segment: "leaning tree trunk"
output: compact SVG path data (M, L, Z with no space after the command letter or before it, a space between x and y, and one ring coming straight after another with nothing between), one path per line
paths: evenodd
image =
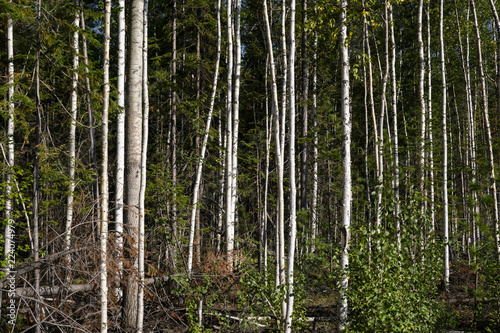
M211 126L211 123L217 89L217 85L219 73L219 68L221 52L221 31L220 8L220 0L218 0L216 9L217 17L217 50L216 52L217 56L215 65L215 69L211 95L209 109L204 134L200 156L197 167L196 178L193 191L193 204L191 212L190 228L188 248L188 274L191 274L193 261L193 250L197 209L198 203L198 197L204 160Z
M343 157L342 165L343 167L343 195L342 210L341 243L340 266L342 270L340 287L339 304L338 310L339 316L338 330L343 333L347 327L348 303L347 297L348 285L348 276L347 271L349 264L349 257L351 213L352 190L351 185L351 132L352 128L350 104L349 57L349 52L347 42L347 0L341 0L340 3L340 32L339 39L341 63L341 113L342 117Z
M76 133L77 111L78 96L77 95L78 82L79 50L79 34L78 30L80 25L80 19L79 12L75 11L73 24L74 28L73 37L73 64L72 68L73 72L72 80L71 103L71 107L70 111L71 115L71 121L69 139L69 191L67 201L67 210L65 230L65 250L69 249L71 245L71 232L73 217L73 210L74 192L76 184L75 179L76 151ZM68 255L66 259L68 265L69 265L71 256ZM70 278L69 270L66 278L68 282Z
M110 90L109 79L110 47L111 0L106 0L105 5L104 49L103 84L103 102L102 125L102 184L101 207L100 245L100 309L101 313L100 320L100 329L101 333L107 332L108 325L107 312L108 308L107 303L107 296L108 292L107 283L107 243L108 221L108 200L109 196L108 171L108 124L109 94Z
M125 238L128 255L130 262L130 271L126 275L124 302L124 323L126 327L137 329L138 295L137 275L138 265L137 259L138 249L139 207L140 202L142 135L142 95L143 57L144 28L143 21L144 0L134 0L131 2L128 53L129 64L127 70L126 123L126 146L125 203L128 208L125 212Z

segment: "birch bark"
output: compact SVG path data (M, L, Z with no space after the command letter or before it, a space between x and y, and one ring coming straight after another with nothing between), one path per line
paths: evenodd
M351 187L351 131L352 127L350 106L349 55L347 36L347 0L340 0L340 30L339 39L341 62L341 100L343 160L342 162L343 176L342 224L341 231L341 237L342 241L341 246L340 263L340 267L343 271L341 277L341 283L339 299L339 316L338 331L343 332L347 329L348 303L347 297L348 285L348 275L347 270L349 266L349 257L351 213L352 190Z
M104 49L103 82L103 102L102 125L102 183L101 206L101 221L99 237L100 239L100 313L100 329L101 333L106 333L108 326L107 312L108 308L107 303L107 243L108 221L108 200L109 196L108 187L108 131L109 97L110 88L109 81L110 49L110 32L111 10L111 0L106 0L105 4Z

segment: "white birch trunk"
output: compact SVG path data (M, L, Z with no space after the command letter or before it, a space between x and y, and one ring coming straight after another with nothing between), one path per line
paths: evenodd
M498 196L496 185L494 159L493 142L489 117L489 111L487 91L486 80L486 76L483 63L480 31L477 16L474 0L471 0L474 21L476 32L477 50L478 54L479 72L482 95L483 113L485 122L488 145L488 152L490 171L490 179L494 202L494 219L495 247L497 251L497 260L500 264L500 246L498 230L499 217Z
M396 67L396 47L394 30L393 9L392 2L389 7L389 17L390 37L391 59L390 69L392 92L392 105L393 121L394 155L394 198L395 202L394 209L396 236L396 242L399 250L401 250L400 218L399 215L400 209L399 188L400 184L399 177L399 149L398 126L397 94Z
M116 280L118 285L122 277L123 271L123 242L124 190L125 150L125 60L125 0L119 0L118 5L120 7L118 15L118 62L117 89L118 97L117 102L119 110L117 118L117 161L115 195L116 199L115 210L116 254L118 263L118 267L116 275ZM120 300L123 296L123 292L120 286L115 289L115 296Z
M233 54L233 47L232 14L233 0L228 0L227 5L227 35L228 45L227 68L227 98L226 107L227 105L226 133L227 137L226 166L227 174L226 183L226 252L228 265L228 269L232 271L233 267L234 235L235 223L234 219L233 184L233 139L233 98L232 94L233 90L233 68L234 63Z
M108 186L108 132L109 98L110 87L109 82L110 48L111 0L106 0L105 4L104 49L103 84L103 102L102 125L102 183L101 206L100 245L100 332L103 333L107 332L108 327L107 310L108 312L107 297L108 292L107 283L107 243L108 221L108 201L109 197Z
M267 5L267 0L264 0L264 20L266 35L266 42L270 59L270 67L272 87L272 95L273 109L275 146L276 152L277 174L278 207L277 232L278 233L284 234L278 231L284 229L284 199L283 178L284 166L282 152L282 145L280 133L280 116L278 102L278 97L276 73L271 35ZM279 248L277 252L277 269L276 280L277 288L284 279L278 278L278 274L280 277L284 271L284 247L279 246L278 245L280 242L284 244L284 235L282 239L280 236L279 242L276 243Z
M7 223L5 226L4 241L4 255L7 262L5 271L8 276L10 269L10 265L15 263L9 261L13 258L9 255L13 255L14 251L12 239L13 235L14 222L11 217L12 215L12 185L14 181L13 169L14 163L14 142L15 112L13 99L14 97L14 68L13 33L13 19L9 16L7 20L7 46L8 68L8 120L7 129L8 151L8 168L5 195L5 216ZM12 4L12 0L8 1Z
M145 196L147 181L146 182L147 171L148 126L149 124L149 101L148 78L148 0L144 0L144 14L143 23L144 29L143 33L144 37L143 46L143 71L142 78L143 100L142 144L141 159L141 181L139 199L139 226L138 249L138 270L139 276L138 293L137 333L143 333L144 317L144 312L145 264L144 260L145 252Z
M190 227L188 250L188 274L192 274L193 256L193 249L196 220L196 215L198 203L198 197L204 160L206 151L214 106L217 89L221 51L221 31L220 8L220 0L218 0L216 9L217 17L217 55L212 90L208 114L205 129L201 150L200 157L198 161L196 176L193 192L193 204L191 212Z
M70 108L71 118L69 140L69 191L67 201L67 209L65 231L65 250L69 249L71 245L71 230L73 218L73 207L75 184L75 175L76 153L75 146L76 148L76 128L77 108L78 98L77 94L78 82L78 74L77 72L79 64L79 35L78 31L80 24L80 17L78 11L74 15L74 19L73 26L75 30L73 33L73 42L72 46L73 52L73 58L72 71L73 69L72 79L71 104ZM66 260L68 265L69 265L71 258L68 254ZM69 274L66 278L69 279Z
M423 27L423 0L419 0L418 10L417 27L418 58L419 69L418 94L420 109L420 131L419 154L419 161L418 165L419 171L419 189L420 195L423 195L424 187L424 182L425 172L424 174L425 161L426 115L426 106L424 89L425 87L424 80L425 82L425 66L424 47L422 31ZM421 211L423 214L423 203L421 203Z
M498 208L498 195L495 190L496 201L495 199L495 206L496 204L495 210L496 218L494 222L494 233L495 245L497 253L497 261L500 267L500 236L499 231ZM492 7L492 11L494 15L497 32L497 47L498 49L497 56L500 57L500 20L494 1L490 0L490 6ZM500 92L500 69L499 71L497 81L497 88ZM497 62L497 66L499 66L498 61Z
M450 262L449 253L449 223L448 189L447 185L448 177L448 163L447 140L447 98L446 75L445 50L444 45L443 22L444 18L443 5L444 0L440 0L440 12L439 29L441 70L442 84L442 108L443 144L443 218L444 240L444 281L446 290L448 291L450 271L449 260Z
M287 273L287 304L285 322L285 333L291 332L294 297L294 264L297 227L296 222L296 199L295 150L295 74L295 53L296 49L295 42L295 17L296 7L295 0L291 0L290 11L290 46L289 69L290 84L289 87L290 114L289 148L290 178L290 234Z
M427 97L428 119L428 128L429 152L429 175L430 197L431 229L430 231L433 235L435 231L435 197L434 174L434 167L433 130L432 126L433 122L432 105L432 71L431 64L432 66L431 55L431 40L430 17L430 3L428 3L427 14L427 56L428 72L427 70L428 78L428 93Z
M342 270L338 312L339 316L338 330L343 333L347 327L348 304L347 295L349 276L348 278L349 257L351 213L352 190L351 187L351 152L350 148L351 142L351 131L352 127L350 106L349 55L347 40L347 0L341 0L340 3L340 30L339 39L341 62L341 103L343 147L343 191L342 212L341 243L340 266Z
M313 127L314 129L313 136L313 173L312 196L312 204L311 217L312 241L311 252L314 253L316 244L315 243L318 236L318 142L318 130L317 128L318 124L317 120L318 116L317 111L317 60L318 38L318 32L314 31L314 42L313 65L312 90Z

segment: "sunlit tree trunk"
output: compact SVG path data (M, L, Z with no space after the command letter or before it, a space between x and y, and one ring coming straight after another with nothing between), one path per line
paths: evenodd
M100 329L101 333L107 332L108 323L107 314L108 307L107 302L107 295L108 291L107 284L107 243L108 221L108 200L109 196L108 185L108 132L109 98L110 87L109 82L110 48L111 0L106 0L105 5L104 40L104 55L103 78L103 102L102 125L102 184L101 207L100 243L100 309L101 313L100 320Z
M137 257L138 251L139 211L140 199L142 142L143 138L142 131L142 120L143 114L142 110L143 72L143 50L144 36L143 32L144 0L132 0L130 12L131 17L129 31L127 81L126 109L127 113L126 120L126 133L125 196L127 208L125 212L125 238L130 264L130 271L126 276L126 280L124 300L124 325L134 329L137 329L138 295L137 273L138 267Z
M350 88L349 73L350 69L349 60L349 53L347 41L347 0L340 0L340 32L339 37L341 69L341 101L343 160L342 162L343 176L342 224L341 229L340 269L342 269L341 278L338 313L339 315L338 330L343 333L347 327L348 303L347 297L348 285L349 250L350 243L351 205L352 198L351 179L351 152L350 148L351 142L351 128L352 130L350 103Z
M233 74L234 69L233 48L233 41L232 14L233 0L228 0L227 5L227 39L228 45L227 68L227 99L226 104L227 108L226 131L227 139L226 162L226 218L226 252L229 268L231 271L233 267L234 243L234 229L235 229L233 197L233 170L233 117Z
M144 0L144 12L143 25L144 29L143 34L144 38L143 45L143 65L142 82L143 96L142 100L143 106L142 133L141 164L141 179L139 199L139 220L138 255L138 271L139 275L138 294L137 332L142 333L144 324L144 294L145 264L144 259L145 253L145 201L147 166L148 133L149 119L149 99L148 76L148 0Z
M12 246L12 242L14 223L12 219L12 185L14 181L13 169L14 163L14 131L15 125L14 92L14 60L13 37L13 19L9 16L7 20L7 47L8 69L8 121L7 125L8 155L8 168L5 192L5 218L7 222L5 226L4 241L4 254L6 262L10 259L9 254L14 252ZM10 271L9 262L7 262L5 271L8 276ZM12 4L12 0L8 1Z
M290 44L289 71L290 83L289 90L290 112L289 151L290 193L290 226L289 247L287 273L287 308L285 320L285 333L291 333L292 319L294 297L294 264L297 227L296 218L296 190L295 159L296 155L295 150L295 98L295 54L296 50L295 41L295 19L296 5L295 0L291 0L290 11Z
M303 28L302 33L302 98L302 139L303 139L301 155L301 183L300 187L301 191L301 209L308 210L308 197L307 193L308 173L308 122L309 76L308 41L308 30L306 29L307 19L307 0L303 0L302 5L302 24Z
M428 120L428 131L427 129L429 144L429 175L430 197L431 231L429 232L434 233L435 229L435 198L434 175L434 165L433 132L432 95L432 83L431 50L431 40L430 17L430 3L429 1L427 11L427 56L428 72L427 70L428 78L428 92L427 96Z
M123 256L123 238L124 192L125 153L125 117L126 113L125 108L125 38L126 31L125 20L125 0L119 0L118 4L120 8L118 15L118 60L117 91L118 94L117 103L119 109L117 117L117 158L115 196L116 197L115 212L116 253L118 264L116 279L118 282L122 278L123 264L122 258ZM118 299L122 299L122 290L119 285L116 289L115 295Z
M73 218L73 210L74 192L76 184L75 179L76 151L76 132L77 112L78 98L77 94L78 82L79 50L79 34L78 30L80 25L80 20L79 11L75 12L73 26L74 28L72 44L73 53L72 76L71 105L70 111L71 117L69 140L69 188L67 202L67 210L65 230L65 250L69 250L71 245L71 230ZM69 265L71 258L69 254L66 259ZM69 280L70 276L68 274L67 279Z
M318 236L318 142L319 144L318 135L318 130L317 128L318 124L317 103L317 63L318 41L318 33L316 29L314 32L314 43L313 66L312 91L313 124L314 131L313 134L313 173L312 196L311 227L312 231L311 248L311 252L314 253L316 244L315 243Z
M497 251L497 260L500 265L500 248L498 230L499 217L498 198L496 184L494 159L493 142L489 117L488 97L487 93L486 76L483 63L480 31L477 16L474 0L471 0L472 9L473 13L476 32L476 36L478 55L479 72L482 95L482 105L487 137L490 172L490 184L494 202L494 219L495 247Z
M399 174L399 149L398 126L397 92L396 63L396 49L394 29L393 10L393 4L391 3L389 7L389 16L390 38L391 59L390 68L391 83L392 97L391 102L393 118L393 133L394 155L394 199L395 203L394 208L396 238L396 242L399 250L401 250L400 218L399 216L400 208L399 189L400 185Z
M443 137L443 218L444 240L444 278L446 290L448 291L450 270L449 263L450 260L449 255L449 227L448 222L449 218L448 195L448 189L447 185L448 177L447 127L447 98L446 75L445 50L444 44L443 23L444 18L443 5L444 0L440 0L440 11L439 28L440 50L441 71L442 83L442 115Z
M418 58L419 69L418 84L418 94L420 110L420 140L419 144L418 181L418 188L421 196L424 192L424 179L425 175L424 171L425 165L426 118L426 106L424 89L425 87L425 67L424 46L422 29L423 31L423 0L419 0L418 10L417 27ZM424 206L422 201L421 206L421 213L423 213Z
M267 5L267 0L263 0L264 7L263 11L266 37L266 43L268 50L270 61L270 68L272 88L271 92L272 96L273 120L274 124L273 131L274 131L276 155L277 173L278 210L277 219L277 230L282 230L284 227L284 195L283 180L284 166L282 152L282 145L280 133L280 116L278 102L278 97L276 73L273 50L273 46L269 21ZM280 245L277 254L277 267L276 286L277 288L282 280L278 277L284 269L284 247L283 249L283 253ZM283 233L279 232L281 234L279 243L284 243L284 237Z
M198 202L198 197L204 160L206 151L214 106L217 89L217 85L221 52L221 32L220 9L220 0L218 0L216 9L217 17L217 56L215 66L215 70L209 108L200 155L198 162L195 182L193 192L193 206L191 211L190 230L188 248L188 274L191 274L193 262L193 248L195 231L196 217Z
M498 205L497 201L498 199L498 195L495 190L494 196L495 194L495 212L496 216L494 223L494 231L495 235L494 237L495 241L495 245L497 253L497 261L500 267L500 239L499 230L498 209ZM497 56L500 57L500 20L494 1L490 0L490 3L494 17L497 31ZM500 69L497 75L497 85L499 104L500 102ZM498 62L496 66L499 66Z

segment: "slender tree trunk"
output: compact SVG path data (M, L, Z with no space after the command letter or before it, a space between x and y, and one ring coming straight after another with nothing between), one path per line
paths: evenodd
M126 31L125 18L125 0L119 0L118 5L120 7L118 15L118 64L117 87L118 98L117 102L119 110L117 117L117 159L115 197L116 197L115 212L116 253L118 265L116 276L117 286L115 296L119 299L123 297L123 292L119 284L123 274L123 233L124 197L125 151L125 117L126 113L125 108L125 38Z
M473 13L476 32L476 36L478 55L479 72L482 94L483 113L485 122L488 146L491 189L493 193L494 205L494 219L495 247L497 251L497 261L500 265L500 246L498 230L499 216L498 199L498 195L496 186L495 169L494 161L493 142L489 117L488 97L487 94L486 77L483 64L482 55L481 39L476 10L474 0L471 0L472 9Z
M226 252L228 263L228 269L233 270L234 234L235 223L234 218L233 191L233 170L233 117L233 74L234 69L233 48L233 41L232 14L233 0L228 0L227 5L227 35L228 45L227 68L227 100L226 104L227 108L226 131L227 138L226 165L227 174L226 183Z
M273 110L275 145L276 152L277 174L278 207L277 230L284 230L284 195L283 180L284 166L282 152L282 145L280 133L280 116L278 102L278 97L276 73L271 35L267 5L267 0L263 0L264 19L266 36L266 43L270 59L270 67L272 87L272 94ZM279 246L279 251L277 251L277 272L276 281L278 287L282 280L278 275L282 276L281 272L284 272L284 247ZM280 239L278 243L284 243L284 239Z
M69 139L69 191L67 201L67 210L65 230L65 250L69 250L71 245L71 232L73 217L73 210L74 192L76 184L75 179L76 151L76 128L78 100L77 91L78 85L78 81L79 51L79 34L78 30L80 25L80 18L79 13L77 10L74 15L74 20L73 25L74 29L73 36L73 64L72 68L73 72L72 79L71 104L71 121ZM72 257L68 255L66 259L68 266ZM70 278L69 272L66 278L68 282Z
M125 196L127 208L125 215L126 235L125 239L130 262L130 271L126 277L126 285L124 301L124 325L137 330L138 296L137 274L138 268L137 256L138 252L139 213L141 180L142 132L142 92L143 60L144 26L143 22L144 12L144 0L132 0L131 5L131 14L128 50L129 64L127 69L126 124L126 153Z
M139 226L138 249L138 271L139 275L138 292L137 332L142 333L144 328L144 310L145 264L144 260L145 244L145 197L147 181L146 182L147 170L148 127L149 125L149 100L148 77L148 0L144 0L143 25L144 29L143 34L143 65L142 82L143 96L142 100L143 106L142 133L141 164L141 179L139 199Z
M349 264L349 252L351 229L350 231L351 217L351 203L352 199L351 178L351 152L350 148L351 142L351 128L352 130L350 103L349 60L349 52L347 42L347 0L341 0L340 5L340 30L339 39L341 62L341 102L343 149L343 159L342 163L343 173L343 188L342 219L341 234L342 238L340 260L340 267L342 270L339 300L339 317L338 330L343 333L347 327L348 303L347 297L348 285L348 276L347 271Z
M443 4L444 0L440 0L440 13L439 28L440 50L441 71L442 85L442 108L443 144L443 218L444 240L444 278L446 291L447 290L448 292L450 270L449 263L450 260L449 255L449 221L448 190L447 184L448 180L448 174L447 129L447 99L446 74L445 51L444 43L443 24L444 17Z
M37 45L35 71L35 94L37 114L35 133L36 131L33 182L33 250L34 262L39 261L39 189L39 159L41 139L41 114L40 83L40 55L41 43L40 39L41 19L41 11L42 1L38 0L37 17L37 35L36 33ZM35 329L35 333L41 333L40 301L36 301L35 306L35 321L36 325ZM35 271L34 292L38 295L40 288L40 272L38 268Z
M108 126L109 94L110 90L109 77L110 51L111 0L106 0L105 4L104 49L103 84L103 102L102 125L102 177L101 214L100 237L100 309L101 313L100 320L100 329L101 333L107 332L108 325L107 312L108 308L107 301L108 288L107 287L107 243L108 221L108 200L109 196L108 173Z
M435 198L434 175L434 167L433 130L432 123L433 125L432 102L432 84L431 51L431 40L430 17L430 1L427 8L427 56L428 72L427 70L428 78L428 94L427 98L428 104L427 103L428 113L428 126L429 154L429 169L430 203L431 224L431 228L430 232L433 234L435 231Z
M496 199L495 202L495 222L494 220L495 245L497 253L497 260L500 267L500 241L498 211L498 193L494 190L494 195ZM490 4L492 8L492 11L494 15L495 23L497 31L497 39L496 37L497 45L497 56L500 57L500 20L494 1L490 0ZM500 103L500 70L498 70L497 77L497 83L496 81L497 86L498 94L497 98L499 99L498 103ZM499 66L498 61L496 66ZM492 179L495 180L495 178Z
M221 52L221 32L220 9L220 0L218 0L216 9L217 17L217 55L210 103L203 140L201 150L200 156L198 163L195 183L193 191L193 205L191 213L190 228L188 251L188 274L191 274L192 270L193 256L193 249L195 230L196 217L198 202L198 194L200 185L203 166L208 140L215 100L217 89L217 85Z
M291 332L294 297L294 264L297 227L296 218L296 189L295 160L296 156L295 149L295 120L296 116L295 105L295 54L296 50L295 41L295 21L296 5L295 0L291 0L290 11L290 46L289 69L290 84L289 87L290 114L289 151L290 189L290 231L287 274L287 308L285 320L285 333Z
M424 90L425 86L424 82L425 80L425 64L423 36L422 32L423 28L423 0L419 0L418 10L417 29L418 56L419 70L418 94L420 109L420 131L419 154L418 172L419 182L418 188L421 196L424 192L424 181L425 155L426 121L426 112L427 114ZM423 216L423 201L421 204L421 212Z
M174 238L178 238L177 221L177 96L177 23L177 0L173 0L172 23L172 64L171 75L173 88L171 91L171 101L172 105L171 116L171 169L173 191L172 210L172 231ZM176 260L174 256L173 260L174 264ZM172 251L172 255L174 255L175 251Z
M97 220L100 220L99 195L99 187L97 161L97 152L95 136L95 127L94 114L91 101L90 71L89 66L88 54L87 49L87 39L85 33L82 33L82 49L85 67L86 77L85 75L86 92L87 110L89 118L90 135L91 155L91 166L94 171L95 175L95 179L93 185L93 199L94 203L97 207L97 209L93 209L95 213ZM80 17L81 29L85 31L86 28L83 8L80 11ZM80 6L83 4L80 2Z
M7 262L5 272L8 276L12 265L14 269L14 261L12 256L14 255L14 247L12 242L14 234L14 221L12 218L12 185L14 182L13 165L14 167L14 136L15 120L14 97L14 66L13 31L13 19L9 16L7 20L7 46L8 68L8 120L7 129L8 151L8 168L5 195L5 218L7 222L5 226L4 241L4 257ZM12 4L12 0L8 1Z
M309 82L308 35L308 30L306 29L307 19L307 0L303 0L302 5L302 23L303 27L302 34L302 137L303 141L302 145L301 160L301 208L307 211L308 209L307 182L308 184L308 116Z
M312 199L312 210L311 223L312 235L311 244L312 242L311 251L313 254L316 249L316 240L318 236L318 142L318 127L317 100L317 61L318 39L318 33L316 29L314 32L314 43L313 66L312 90L313 90L312 100L313 116L313 126L314 130L313 135L313 176ZM315 6L315 13L317 9Z
M389 7L389 17L390 37L391 59L390 67L392 98L393 127L394 149L394 200L395 202L394 209L396 236L396 242L399 250L401 250L400 218L399 214L400 210L400 198L399 189L400 185L399 174L399 149L398 126L397 91L396 68L396 47L394 30L393 9L393 4L391 3Z

